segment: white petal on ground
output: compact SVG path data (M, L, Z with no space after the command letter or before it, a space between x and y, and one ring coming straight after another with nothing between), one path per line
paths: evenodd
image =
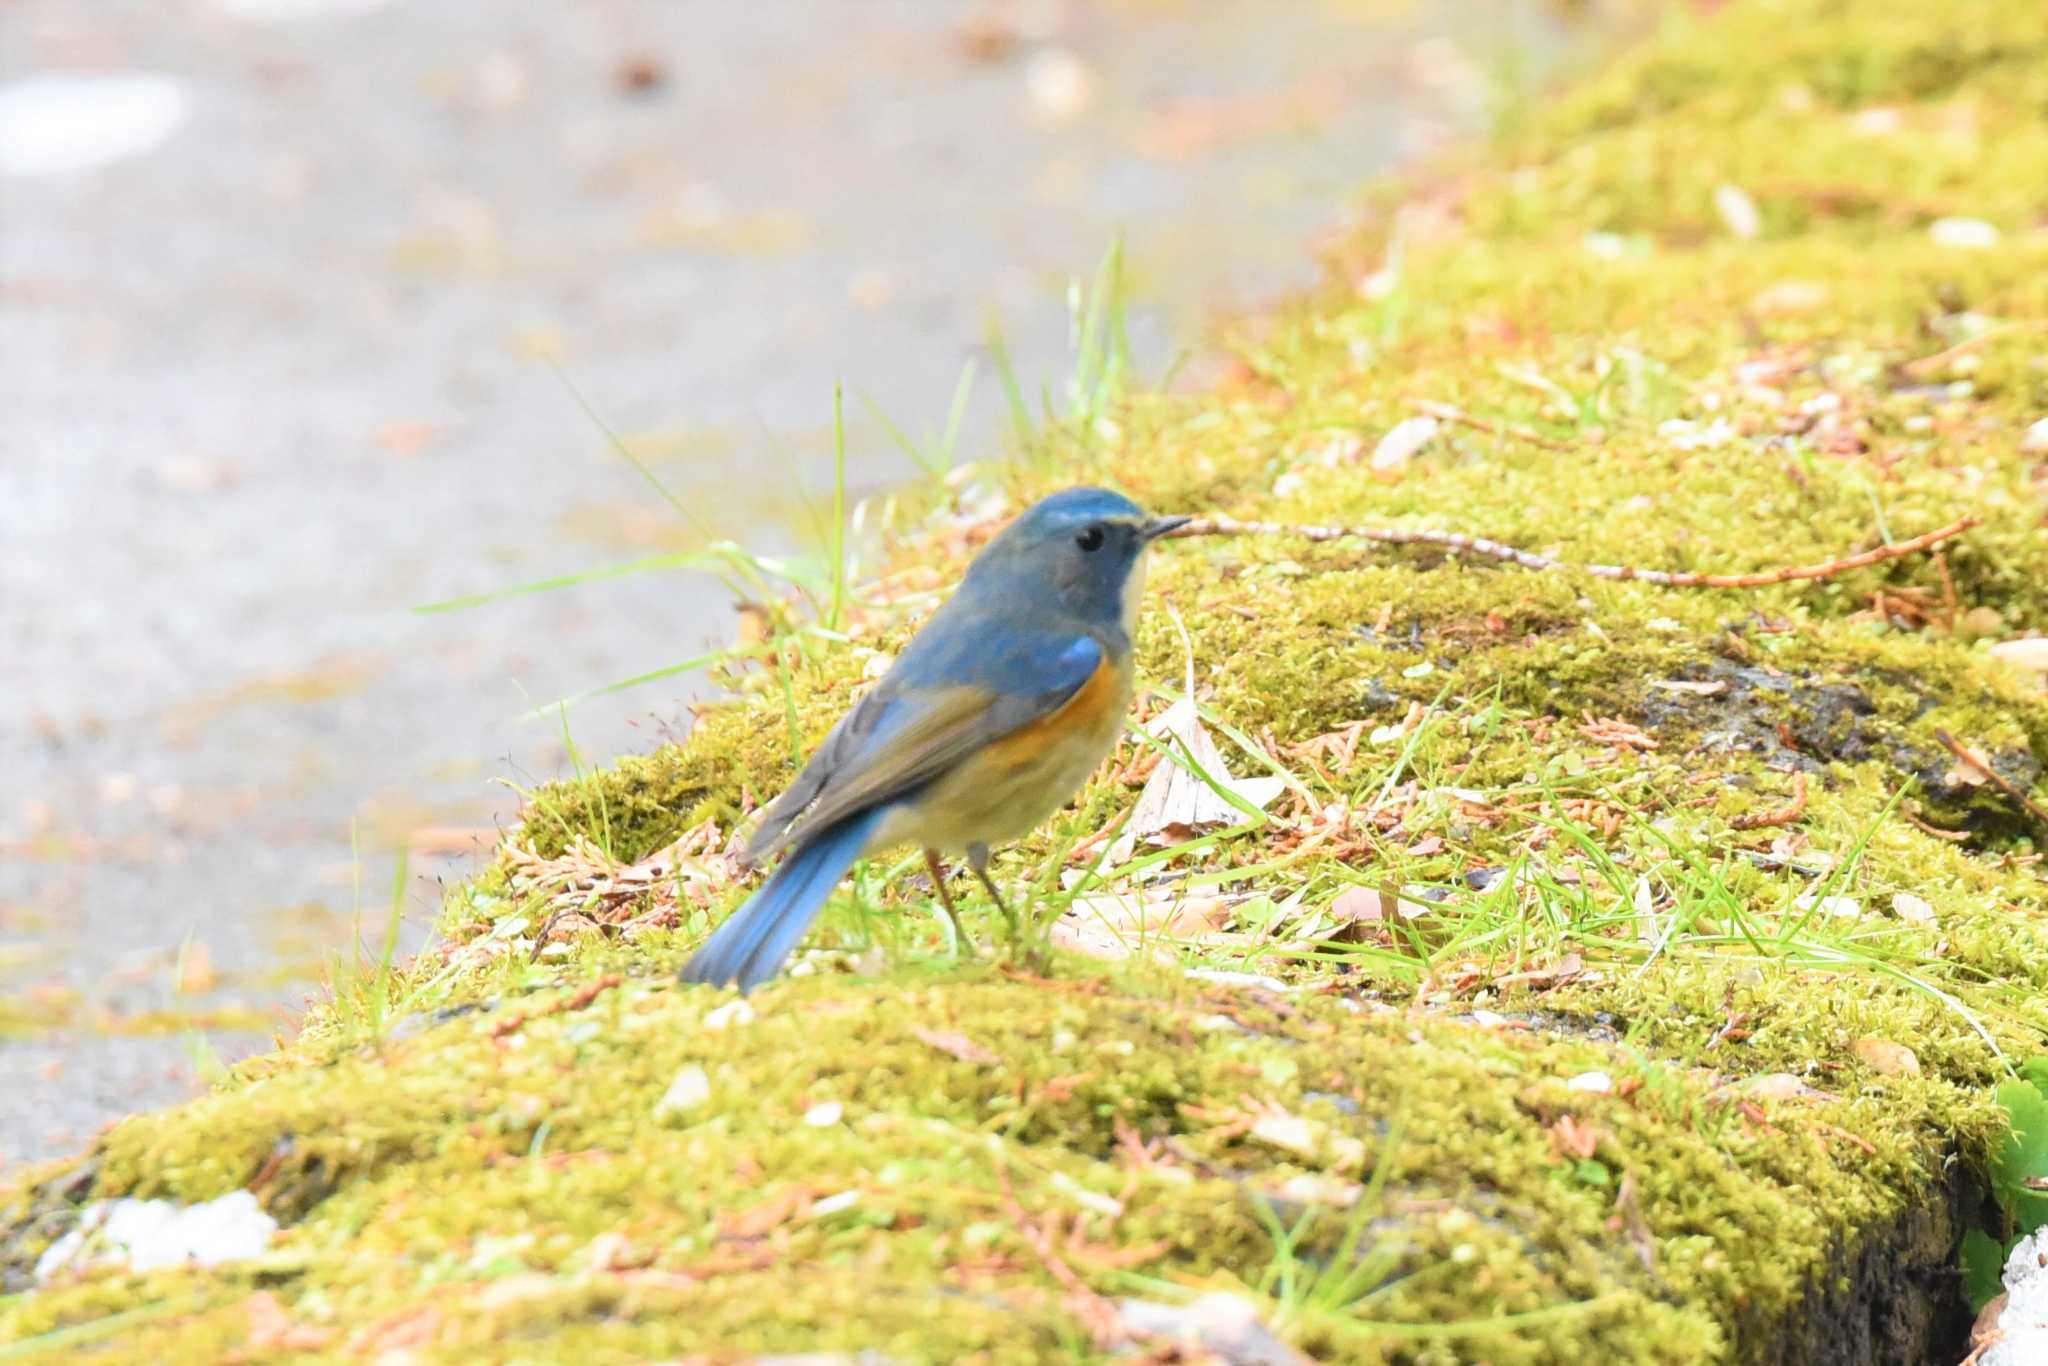
M139 1272L188 1264L211 1266L264 1253L279 1226L248 1190L238 1190L201 1204L180 1206L165 1200L120 1199L87 1205L76 1227L49 1247L38 1260L34 1275L43 1281L70 1267L124 1267Z
M145 72L51 73L33 75L0 84L0 174L36 176L89 172L156 149L190 118L191 102L184 83L170 76Z

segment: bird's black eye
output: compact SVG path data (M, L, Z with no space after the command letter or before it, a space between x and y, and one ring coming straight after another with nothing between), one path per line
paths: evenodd
M1075 538L1077 546L1085 552L1093 552L1101 547L1105 540L1105 530L1099 525L1091 525L1079 533Z

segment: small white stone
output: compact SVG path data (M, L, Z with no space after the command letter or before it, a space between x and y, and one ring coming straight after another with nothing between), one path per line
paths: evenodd
M743 998L738 998L707 1013L703 1022L705 1030L716 1031L749 1023L754 1019L754 1012L750 1004Z
M861 1193L857 1190L849 1190L822 1198L809 1205L807 1216L813 1219L823 1218L851 1208L858 1204Z
M1599 1094L1611 1094L1614 1089L1614 1083L1611 1075L1603 1071L1590 1071L1573 1076L1566 1082L1569 1090Z
M1190 978L1227 986L1258 989L1276 993L1290 993L1296 991L1297 987L1269 975L1223 969L1193 968L1187 970L1185 975Z
M1659 434L1669 440L1673 447L1682 451L1717 448L1733 441L1739 435L1732 423L1725 417L1717 417L1703 427L1697 423L1682 419L1670 419L1659 425Z
M1900 892L1891 897L1891 905L1894 912L1901 920L1918 925L1931 925L1935 923L1935 915L1932 905L1921 897L1908 893Z
M1762 228L1761 215L1754 201L1748 193L1734 184L1725 183L1715 188L1713 202L1724 223L1735 236L1747 240L1757 238Z
M841 1121L844 1111L843 1105L837 1101L827 1101L817 1104L806 1111L803 1117L803 1123L809 1127L826 1128L836 1125Z
M2048 453L2048 417L2044 417L2031 424L2022 436L2019 445L2021 451L2027 453Z
M2048 1227L2020 1240L2007 1258L2002 1277L2007 1303L1996 1324L1997 1336L1981 1356L1981 1366L2028 1366L2048 1359Z
M1929 229L1931 239L1939 246L1961 249L1987 249L1997 245L2001 235L1997 226L1983 220L1963 217L1945 217L1934 221Z
M139 1272L190 1264L211 1266L259 1255L266 1250L279 1225L248 1190L237 1190L209 1201L183 1207L164 1200L119 1199L86 1206L76 1227L49 1247L38 1260L35 1275L42 1281L69 1267L124 1267Z
M1848 919L1860 918L1863 913L1862 903L1856 898L1844 896L1819 896L1812 892L1805 892L1793 901L1793 910L1799 914L1817 910L1821 914L1837 918Z
M1370 465L1373 471L1382 474L1397 473L1436 438L1440 430L1438 420L1427 415L1407 419L1395 425L1378 442L1371 456Z
M696 1063L682 1067L655 1106L654 1113L657 1118L683 1115L703 1105L711 1096L711 1086L705 1069Z

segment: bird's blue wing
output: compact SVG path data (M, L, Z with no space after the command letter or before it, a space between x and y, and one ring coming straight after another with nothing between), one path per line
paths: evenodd
M932 631L928 625L879 684L838 723L787 791L769 806L745 854L749 861L764 859L808 830L820 829L921 787L980 747L1057 710L1106 663L1106 650L1092 637L1041 631L959 630Z

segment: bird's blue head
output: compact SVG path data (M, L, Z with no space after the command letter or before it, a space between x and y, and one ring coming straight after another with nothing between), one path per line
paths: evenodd
M1150 542L1188 522L1188 517L1152 517L1124 496L1099 488L1075 488L1048 496L1017 517L982 551L968 571L963 591L1012 595L1018 605L1055 612L1094 627L1118 626L1128 634L1142 589L1142 555Z

